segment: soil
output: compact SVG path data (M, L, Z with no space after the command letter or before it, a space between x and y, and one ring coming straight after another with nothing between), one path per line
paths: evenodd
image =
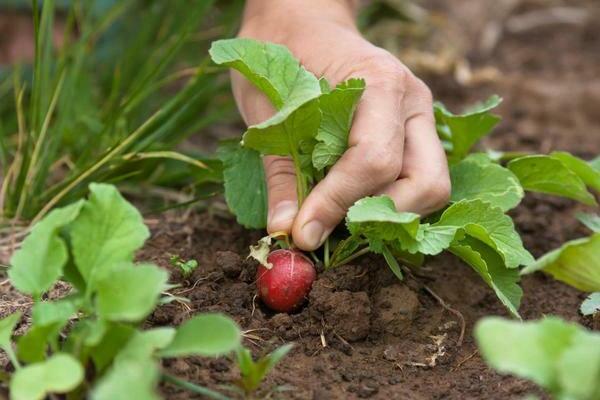
M400 283L379 257L365 256L354 263L328 272L321 271L305 306L294 314L276 314L263 307L255 295L255 262L246 259L249 245L256 242L264 233L242 229L217 206L203 212L167 213L148 220L153 235L137 258L156 263L171 271L171 281L182 286L172 292L190 299L189 303L173 302L158 308L148 320L147 326L177 325L198 312L223 312L234 318L245 331L245 343L257 357L291 341L296 345L264 382L259 396L288 399L520 399L531 393L546 398L532 383L499 374L487 368L478 353L471 333L477 320L488 315L508 316L498 300L473 270L449 254L428 259L423 267ZM600 120L597 108L600 103L600 26L597 22L600 15L595 1L510 1L510 11L500 16L493 14L497 1L468 0L432 1L421 2L433 15L442 15L460 34L466 58L472 68L489 67L500 72L492 79L466 85L453 78L430 71L417 71L431 87L436 97L455 109L496 92L505 99L499 112L505 119L484 145L496 149L544 152L562 149L587 158L600 154ZM531 194L511 213L527 247L536 257L571 239L589 234L573 217L574 212L585 209L571 201ZM520 311L525 320L552 314L592 327L593 322L577 312L586 295L540 273L523 278L524 297ZM168 372L198 384L229 393L224 386L231 385L239 375L232 358L191 358L164 362ZM501 25L514 18L545 9L551 5L583 10L589 17L585 21L545 23L522 30L503 30L492 49L480 50L478 44L487 26L500 21ZM170 254L199 261L199 266L187 280L168 262ZM160 388L168 400L200 398L167 383ZM0 287L4 302L15 293L4 285ZM466 331L461 339L461 320L457 313L464 317Z

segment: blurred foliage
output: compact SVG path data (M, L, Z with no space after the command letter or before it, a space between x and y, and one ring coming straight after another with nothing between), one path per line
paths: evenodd
M234 107L227 90L227 80L216 77L207 57L207 47L213 39L234 35L244 1L175 0L167 1L135 0L83 0L63 1L46 0L42 2L2 1L0 7L15 6L29 12L34 22L35 60L32 65L12 65L0 74L0 221L38 220L52 207L70 202L82 195L90 181L158 183L171 186L194 185L207 181L220 181L220 164L213 162L205 163L205 169L198 168L203 163L176 155L171 150L192 134L219 120L234 115ZM57 49L52 39L61 28L64 44ZM175 168L174 172L162 167L164 157ZM59 17L62 24L54 24Z

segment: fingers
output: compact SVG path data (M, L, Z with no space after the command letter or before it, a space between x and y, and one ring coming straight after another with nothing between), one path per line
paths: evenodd
M298 211L298 207L296 187L295 171L293 161L287 157L273 156L264 156L264 162L268 195L268 216L267 229L269 233L283 231L290 233L294 219Z
M446 205L450 196L451 186L445 153L436 132L434 120L430 114L420 113L406 121L405 130L406 134L403 170L400 179L394 182L380 193L389 195L393 199L397 209L401 211L408 211L417 213L421 215L426 215Z
M292 233L295 245L305 250L312 250L320 246L326 238L345 215L348 209L356 200L374 193L388 183L396 180L400 173L402 163L403 141L403 118L399 112L403 94L401 81L387 81L381 85L376 81L371 84L367 81L367 87L357 111L349 139L349 148L321 182L310 192L294 222Z

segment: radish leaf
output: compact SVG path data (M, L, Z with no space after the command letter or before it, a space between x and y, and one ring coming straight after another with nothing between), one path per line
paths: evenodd
M123 198L114 186L103 184L90 184L91 195L83 207L78 218L73 223L70 231L74 259L79 271L88 284L92 281L94 276L115 263L123 261L131 261L135 251L141 247L150 234L144 223L141 216L137 209L127 202Z
M65 207L53 210L43 220L36 224L23 243L22 247L14 254L10 261L11 267L8 272L12 285L22 292L38 298L49 289L62 274L68 259L68 252L66 244L60 233L61 228L65 227L77 218L83 205L83 200Z
M103 377L93 390L91 397L92 400L110 400L122 398L123 394L127 393L127 398L133 399L156 400L162 399L156 392L155 388L159 380L159 370L157 364L150 359L142 360L127 359L114 364Z
M46 361L29 365L16 371L10 383L10 387L11 399L18 400L40 400L45 398L48 393L66 393L76 388L82 382L84 375L84 371L79 361L72 356L67 354L59 353L52 356Z
M446 144L449 160L453 162L458 162L468 154L470 150L481 138L490 133L500 120L498 116L492 114L491 110L498 106L502 100L500 97L494 95L482 103L473 107L461 114L454 114L446 109L443 104L436 102L434 108L436 123L439 135Z
M319 142L316 145L312 154L312 161L314 166L317 170L321 170L334 164L341 156L348 147L348 138L355 110L362 94L365 88L365 81L361 79L351 79L340 84L332 91L322 95L319 99L319 105L322 115L320 124L316 138Z
M565 165L564 162L551 156L541 155L534 155L521 157L510 161L507 166L519 179L523 188L530 191L560 196L573 199L589 205L597 204L594 198L587 190L584 181L574 172Z
M600 171L593 168L592 165L585 161L566 152L552 152L549 157L562 161L564 165L580 177L581 180L589 187L600 193Z
M596 292L589 295L580 306L580 312L586 316L593 315L598 312L600 312L600 292Z
M594 232L600 233L600 215L596 214L577 213L576 218L588 228Z
M474 161L470 157L456 164L451 166L450 170L452 185L451 202L456 202L462 200L480 199L502 209L503 211L507 211L517 206L524 196L524 191L517 177L509 170L499 165L490 162Z
M223 172L224 176L225 196L228 205L237 218L237 222L248 228L265 228L267 221L267 195L266 180L261 156L257 151L241 146L237 140L222 141L218 149L218 155L224 166Z
M556 279L564 282L580 290L588 292L600 291L600 233L596 233L589 237L573 240L566 243L560 247L546 254L521 271L522 274L527 274L541 270L551 275Z

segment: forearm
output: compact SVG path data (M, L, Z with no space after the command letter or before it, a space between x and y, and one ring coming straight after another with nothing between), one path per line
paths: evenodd
M247 0L242 25L242 30L250 26L260 24L273 24L274 26L283 27L283 24L293 21L301 23L309 21L311 19L326 19L330 21L339 23L349 27L354 27L355 23L355 15L359 7L360 0Z

